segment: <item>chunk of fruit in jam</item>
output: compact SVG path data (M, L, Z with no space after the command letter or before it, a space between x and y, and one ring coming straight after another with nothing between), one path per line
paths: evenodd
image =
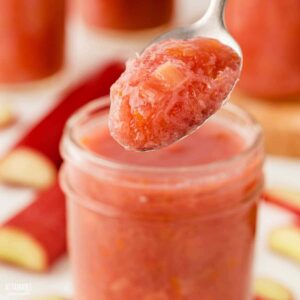
M196 38L188 40L166 40L152 45L144 51L142 55L128 62L125 71L111 88L111 105L109 119L110 132L114 139L127 149L142 151L157 149L168 145L191 133L196 129L210 116L218 110L233 88L239 76L241 63L240 57L235 51L216 40L204 38Z

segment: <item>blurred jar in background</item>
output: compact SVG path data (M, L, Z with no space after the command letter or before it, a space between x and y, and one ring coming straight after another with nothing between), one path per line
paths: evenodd
M122 30L136 30L156 27L162 25L166 24L171 21L173 15L174 5L174 0L78 0L81 13L84 20L87 24L94 27L111 29Z
M67 11L68 17L71 16L71 17L78 14L79 10L78 6L79 2L79 0L67 0Z
M0 0L0 84L25 83L45 78L54 74L62 67L64 55L64 34L65 4L65 0Z
M274 98L292 97L300 94L300 0L229 0L226 13L226 22L229 30L241 46L244 57L244 62L242 76L238 86L250 95L261 97Z

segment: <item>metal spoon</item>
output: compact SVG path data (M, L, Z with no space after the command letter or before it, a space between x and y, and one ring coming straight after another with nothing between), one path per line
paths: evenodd
M238 44L234 39L228 32L225 25L224 18L224 12L226 0L211 0L208 8L206 12L202 18L196 22L189 26L178 28L163 34L158 37L151 42L151 44L167 39L181 39L185 40L197 37L204 37L216 39L235 50L242 60L242 52Z

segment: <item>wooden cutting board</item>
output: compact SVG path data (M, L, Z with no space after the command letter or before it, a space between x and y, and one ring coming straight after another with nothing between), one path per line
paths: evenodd
M237 91L232 96L232 101L252 114L262 126L264 131L266 148L267 152L271 154L295 157L300 157L300 99L288 100L268 100L249 97Z

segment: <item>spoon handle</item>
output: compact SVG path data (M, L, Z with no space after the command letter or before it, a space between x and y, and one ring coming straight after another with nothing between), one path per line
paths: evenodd
M208 25L212 25L220 27L225 28L224 19L224 13L226 2L228 0L210 0L210 3L208 8L203 17L194 24L197 26L201 26L204 24Z

